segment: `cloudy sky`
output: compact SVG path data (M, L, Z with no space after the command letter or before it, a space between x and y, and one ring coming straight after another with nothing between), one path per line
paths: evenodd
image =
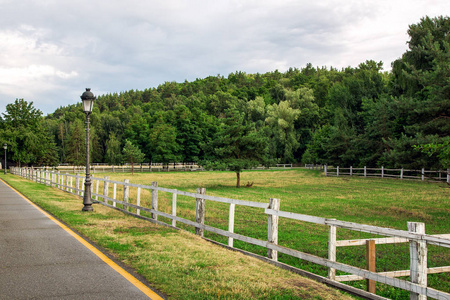
M407 25L418 23L425 15L432 17L450 14L450 5L447 0L272 0L28 0L0 0L0 113L5 112L5 106L18 98L23 98L48 115L59 107L78 102L83 91L88 86L97 95L122 91L155 87L166 81L184 82L219 74L225 76L232 72L263 73L276 70L283 72L290 67L303 68L308 62L315 66L354 67L368 59L384 62L385 70L389 70L391 62L401 56L407 49Z

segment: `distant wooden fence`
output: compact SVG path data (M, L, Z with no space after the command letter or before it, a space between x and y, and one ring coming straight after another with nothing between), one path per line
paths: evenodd
M169 164L155 163L144 163L140 164L134 164L134 172L152 172L175 171L199 171L204 169L196 163L173 163ZM133 168L131 164L116 165L112 165L100 163L94 163L90 165L90 170L92 174L98 173L113 172L131 172ZM54 171L78 173L85 173L86 167L84 166L60 165L56 167L44 167L34 168L37 169L50 170Z
M282 211L280 209L280 199L272 198L266 203L247 201L206 195L206 189L198 188L196 193L187 192L159 187L156 181L149 185L132 184L127 179L123 182L94 177L92 187L92 195L95 200L104 205L159 224L176 227L178 222L194 227L197 234L203 237L205 230L224 236L228 238L228 246L233 247L233 241L237 240L267 248L267 257L274 261L278 261L278 253L283 253L310 262L327 267L329 279L339 281L357 280L364 279L379 282L411 292L411 299L426 296L437 299L450 299L450 294L446 292L427 287L427 273L450 272L450 266L445 266L434 268L427 268L427 245L433 245L450 248L450 235L425 235L424 224L408 222L408 231L354 223ZM329 235L328 250L328 257L325 258L278 245L278 225L280 217L328 226ZM374 252L374 245L393 242L410 242L410 270L377 273L373 267L373 262L370 255ZM80 196L84 195L84 176L27 168L18 168L12 167L11 173L37 182L58 188L67 192ZM235 205L261 209L267 217L268 239L263 240L234 233L235 213ZM355 245L368 242L368 268L364 269L336 261L336 247ZM229 204L229 211L228 230L219 229L205 224L205 200ZM193 198L196 202L196 216L194 221L177 216L177 199L179 195ZM388 237L373 239L337 241L336 235L337 228L345 229ZM158 211L158 192L164 192L172 194L172 210L171 214ZM148 190L151 194L151 207L141 206L141 190ZM354 275L335 276L336 269ZM171 220L170 224L159 221L158 216L164 217ZM394 277L411 275L411 282ZM131 187L136 188L135 198L130 197L130 191ZM117 186L122 186L122 196L120 201ZM148 213L149 217L143 216L142 212ZM368 284L369 288L374 285Z
M354 168L351 166L348 168L334 167L326 166L325 164L324 169L325 176L356 176L369 177L392 178L404 179L419 180L425 181L428 180L438 181L450 183L450 170L439 170L435 171L422 169L421 170L399 169L387 169L383 167L379 168L369 168L365 167L361 168Z
M200 165L196 163L172 163L168 164L158 163L143 163L134 165L134 172L157 172L180 171L204 171L204 168ZM116 165L112 165L101 163L94 163L90 165L90 171L92 174L109 172L130 173L133 168L131 164ZM62 165L55 167L34 167L34 169L38 169L57 172L85 173L86 167L84 166ZM277 164L270 167L272 169L292 169L294 164ZM253 168L255 169L267 169L263 166Z
M325 165L317 164L305 164L304 168L309 169L318 170L322 170L324 169Z

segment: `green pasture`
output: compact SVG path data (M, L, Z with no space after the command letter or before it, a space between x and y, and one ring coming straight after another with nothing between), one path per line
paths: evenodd
M281 210L291 212L398 229L407 230L407 222L425 222L426 234L443 234L450 233L450 190L446 184L404 180L346 177L324 177L320 171L294 169L292 170L246 171L241 175L242 184L250 183L251 187L235 188L235 174L231 172L165 172L125 174L121 173L95 174L96 177L108 176L112 179L122 181L127 178L133 183L149 185L155 181L162 187L194 192L199 187L205 187L207 194L236 199L268 203L269 198L281 198ZM279 244L291 248L327 258L328 227L324 226L280 218L279 233ZM235 233L265 240L267 239L267 215L260 209L236 206ZM409 269L409 245L405 244L376 245L377 272ZM228 226L229 205L206 200L206 211L205 224L226 230ZM338 261L365 268L365 246L339 247L336 255ZM450 252L448 248L429 246L428 267L450 266ZM328 269L280 253L279 261L325 276ZM186 219L195 220L195 198L177 196L177 215ZM450 290L450 273L428 275L429 286L446 291ZM395 299L409 299L409 293L377 283L378 294ZM337 240L372 238L377 236L338 228L337 233ZM171 213L172 194L159 192L158 209L167 213ZM234 240L235 247L266 256L267 249ZM205 237L227 244L228 239L205 231ZM149 192L142 192L141 197L141 205L150 206L151 196ZM365 280L347 283L365 289ZM194 228L178 224L183 229L194 232ZM132 187L130 196L132 203L135 191ZM171 224L170 220L159 217L160 220ZM118 200L122 196L118 190Z
M245 255L231 251L208 242L191 233L160 226L101 205L96 205L93 212L82 212L82 202L80 198L51 187L36 183L16 176L0 174L0 178L21 192L28 198L108 252L146 278L151 286L162 292L170 299L271 299L350 300L350 296L319 283Z
M175 172L129 173L98 173L93 175L98 179L108 175L111 180L122 181L128 178L131 183L149 185L156 181L159 187L195 192L198 187L205 187L207 194L236 199L268 203L269 198L281 198L281 210L291 212L360 223L406 230L408 221L424 222L427 234L443 234L450 233L450 190L446 184L392 179L384 179L353 177L325 177L320 171L297 169L292 170L246 171L241 176L243 188L235 188L235 174L231 172ZM279 245L327 258L328 227L324 226L280 218L279 231ZM263 240L267 240L267 218L262 209L236 206L235 233L257 238ZM376 245L377 272L409 269L409 245L405 244ZM229 205L206 200L206 211L205 224L227 230ZM341 247L337 249L337 261L365 268L365 245L352 247ZM450 266L450 249L429 245L428 260L428 267ZM280 253L279 261L323 276L327 276L327 269ZM177 203L177 216L195 221L195 198L178 196ZM428 274L428 286L445 291L450 291L450 274ZM409 299L409 293L377 283L377 294L394 299ZM374 238L378 236L337 228L337 240ZM158 192L158 210L168 213L172 211L172 193ZM266 256L267 249L234 240L235 247ZM151 192L143 189L140 197L142 206L151 207ZM228 239L205 231L205 237L227 244ZM137 188L130 188L130 203L136 203ZM365 290L365 281L356 281L347 283ZM122 187L117 185L117 199L122 200L123 194ZM177 223L178 227L194 233L194 228ZM159 216L158 220L171 224L171 220ZM99 183L99 193L103 194L103 182ZM109 196L112 197L112 184L109 188ZM94 192L97 185L94 180ZM119 229L126 233L128 229ZM248 182L251 187L245 187Z

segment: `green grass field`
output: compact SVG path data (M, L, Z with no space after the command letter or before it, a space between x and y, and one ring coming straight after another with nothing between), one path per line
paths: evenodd
M21 192L28 198L83 235L146 278L152 286L162 292L170 299L269 299L350 300L351 298L343 293L319 283L245 255L228 250L208 242L190 233L161 226L101 205L96 205L93 212L82 212L82 202L80 198L62 191L15 176L0 174L0 178Z
M252 187L235 188L235 174L231 172L165 172L143 173L97 173L93 177L109 176L112 180L122 181L128 178L132 183L149 185L156 180L159 187L195 192L198 187L205 187L206 194L244 200L268 203L269 198L281 198L281 210L286 211L359 223L407 230L406 223L410 221L425 223L427 234L443 234L450 233L450 189L444 184L388 179L338 177L325 177L318 171L294 169L295 170L247 171L241 175L242 184L253 183ZM327 258L328 230L327 226L313 224L280 218L279 233L279 245ZM236 206L235 233L257 238L263 240L267 240L267 215L260 209ZM376 245L377 272L409 269L409 244ZM228 204L206 201L206 213L205 224L226 230L228 226ZM337 248L337 261L365 268L365 246ZM428 267L450 266L450 249L441 247L429 246L428 259ZM323 276L327 276L327 269L280 253L279 261L310 271ZM195 220L195 198L179 196L177 204L177 215L190 220ZM428 275L428 285L439 290L450 291L450 273ZM409 293L377 283L377 294L393 299L409 299ZM337 229L337 239L361 239L375 236L359 232ZM172 194L159 192L158 209L170 214ZM267 249L238 241L234 242L235 247L266 256ZM141 194L141 205L150 207L151 199L150 192L143 190ZM137 235L147 234L123 227L116 227L118 233ZM205 231L205 237L227 244L227 239ZM365 281L356 281L347 283L365 290ZM130 199L133 204L136 200L136 188L130 188ZM193 228L178 223L178 226L193 233ZM122 192L118 185L117 199L121 200ZM159 221L164 221L170 224L171 220L159 217ZM102 183L98 189L102 193L103 188Z
M268 203L269 198L281 198L281 210L286 211L366 224L407 230L407 221L424 222L427 234L443 234L450 233L450 189L444 184L388 179L338 177L325 177L318 171L297 169L277 171L247 171L242 174L242 183L253 182L252 188L235 188L235 174L231 172L201 172L145 173L125 174L119 173L97 174L96 176L108 176L112 179L122 181L126 178L134 183L150 185L154 181L158 181L158 186L194 192L198 187L206 187L206 194L237 199ZM279 244L291 248L327 258L328 227L324 226L280 218L279 233ZM265 240L267 236L267 217L262 210L246 207L236 206L235 233ZM409 269L409 245L403 244L377 245L377 272ZM226 230L228 226L228 204L207 201L205 224ZM337 261L365 268L365 246L339 247L337 253ZM450 266L450 249L441 247L429 246L428 267ZM280 253L279 261L325 276L328 269ZM195 221L195 199L186 197L178 197L177 215ZM428 286L445 291L450 291L450 273L428 275ZM409 299L409 293L377 283L378 294L395 299ZM337 229L337 239L361 239L377 236L348 230ZM171 194L159 192L158 209L171 214ZM265 256L267 249L238 241L233 246ZM226 244L228 239L205 231L205 237L213 239ZM149 192L141 197L141 203L150 206L151 197ZM357 281L349 284L365 289L365 281ZM193 228L179 224L181 228L194 232ZM170 219L158 218L170 224Z

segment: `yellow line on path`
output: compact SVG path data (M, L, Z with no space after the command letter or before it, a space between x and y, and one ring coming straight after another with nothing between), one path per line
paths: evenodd
M46 216L76 239L87 248L96 255L102 260L136 287L152 300L162 300L164 299L125 270L109 258L104 254L81 237L73 231L68 227L59 221L35 204L27 198L17 190L11 186L2 179L0 180L4 183L18 194Z

